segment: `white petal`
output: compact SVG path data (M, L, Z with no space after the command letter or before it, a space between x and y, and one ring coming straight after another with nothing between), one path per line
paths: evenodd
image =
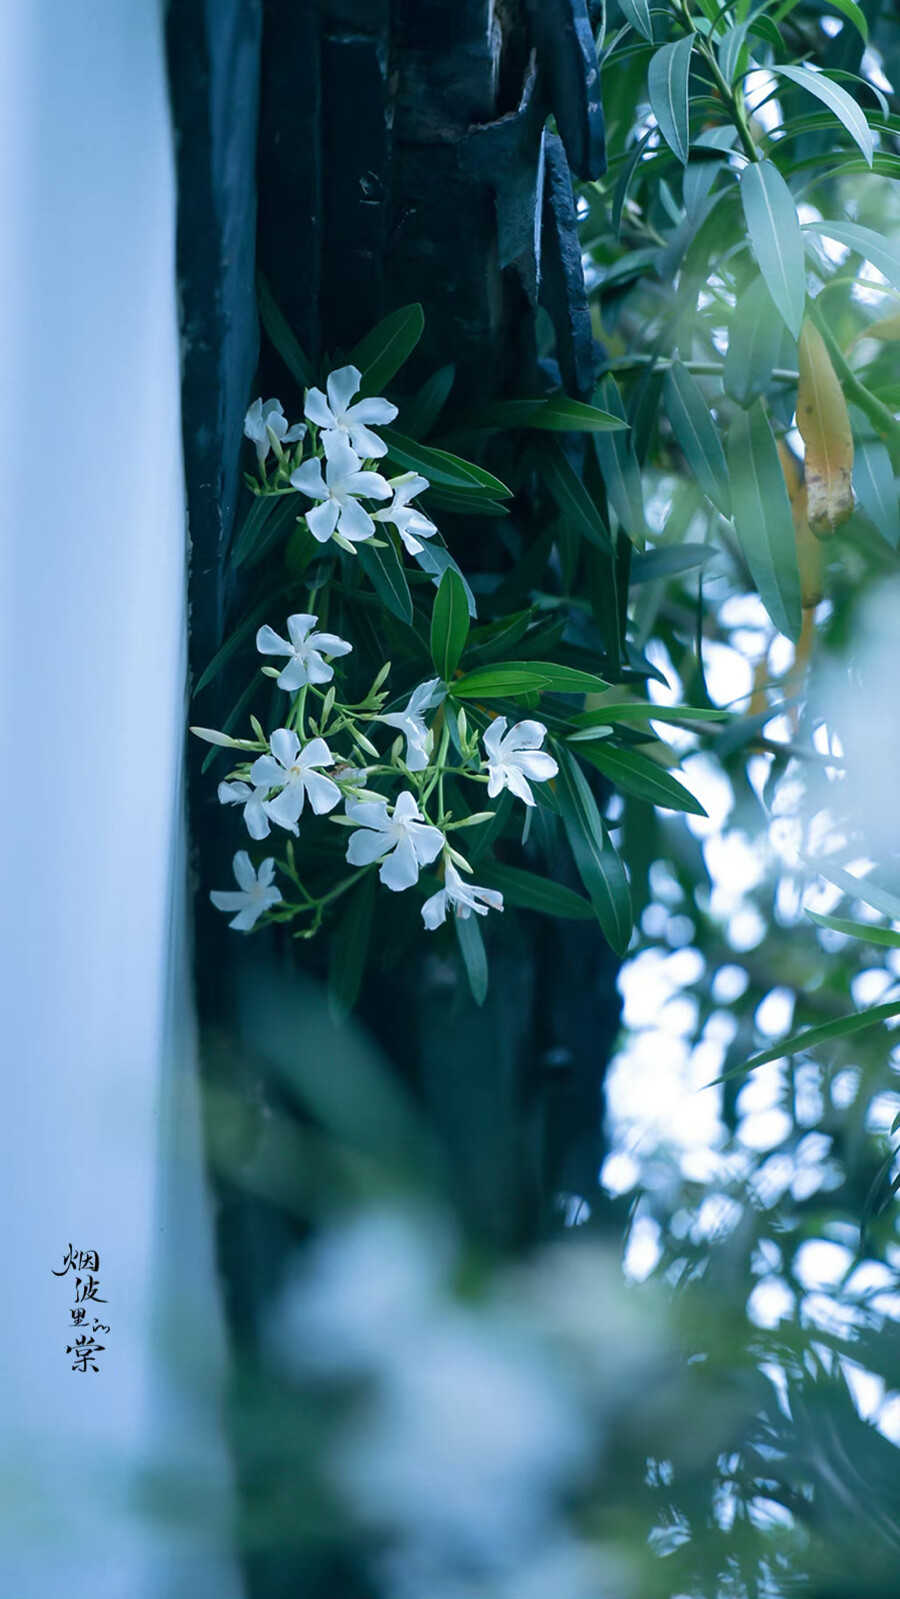
M337 528L343 536L353 542L361 542L373 535L375 530L371 517L355 499L349 499L341 510Z
M325 814L333 809L341 800L341 791L330 778L321 773L309 771L305 775L304 784L313 812L318 815Z
M250 769L250 779L254 787L260 787L265 790L283 785L286 779L285 771L278 761L269 754L258 757Z
M349 643L330 633L317 633L310 638L309 644L318 651L330 657L344 656L352 651L353 646Z
M257 877L247 851L238 851L233 858L233 869L235 877L241 889L247 892L257 884Z
M275 871L275 862L273 857L268 857L263 860L260 866L258 874L258 881L259 885L265 887L273 882Z
M270 735L270 746L273 754L278 762L285 768L289 768L294 764L300 749L300 741L295 731L284 728L278 728Z
M388 482L376 472L355 470L346 477L346 487L352 494L379 500L389 499L392 495Z
M499 747L507 728L507 720L505 716L498 716L485 731L482 739L484 747L490 760L496 762L499 752Z
M402 838L391 853L384 861L379 872L379 877L386 887L397 892L402 891L414 885L418 879L419 865L412 839L407 835Z
M296 613L288 617L287 623L289 638L294 649L299 650L308 639L318 620L317 616L306 613Z
M329 373L326 385L329 404L336 417L342 417L359 389L362 374L356 367L349 365Z
M492 799L497 797L502 791L506 785L506 775L505 768L497 764L491 764L489 768L488 797Z
M282 670L277 679L277 686L286 692L294 692L311 680L308 670L308 661L296 654Z
M547 753L540 751L529 750L516 753L508 763L517 767L528 777L535 781L546 781L556 776L558 772L558 766L556 760Z
M411 555L416 556L422 551L423 545L407 531L403 528L398 528L399 535L404 546Z
M306 657L305 674L305 680L316 685L321 685L331 681L334 676L334 670L315 649L310 648Z
M252 796L253 790L248 784L240 781L231 782L223 781L218 784L218 798L221 804L244 804Z
M416 728L407 728L406 764L410 772L424 771L429 765L429 752L430 732L420 723Z
M305 462L291 473L290 480L292 487L314 500L325 500L328 496L328 489L322 475L321 465L318 459L312 459Z
M292 443L297 442L305 436L307 430L305 424L301 422L290 427L284 437L283 443Z
M318 542L325 543L330 539L338 522L339 508L333 501L328 500L323 503L315 506L306 512L306 521L310 532Z
M265 435L265 425L263 419L263 400L259 398L251 404L246 413L244 423L244 433L246 437L255 442L262 440Z
M266 811L271 820L290 831L297 832L297 824L303 809L304 799L304 784L296 781L286 785L281 792L272 800L265 802Z
M245 892L231 891L210 891L210 899L214 906L221 911L228 913L242 910L247 902L247 896Z
M256 638L256 648L261 653L269 655L289 655L293 652L291 645L279 635L269 625L265 625L258 630Z
M414 795L409 791L403 791L398 797L394 807L393 816L393 821L405 825L413 820L417 820L421 815Z
M303 770L310 768L324 766L330 766L334 764L334 758L325 740L320 737L312 739L304 748L298 763Z
M264 902L260 901L247 905L229 924L232 929L248 932L252 929L260 917L265 912L266 906Z
M324 394L319 388L312 388L307 393L304 409L304 413L307 419L319 428L333 428L336 424L336 419L328 404Z
M504 909L503 897L502 892L473 886L472 893L484 902L485 907L489 907L502 912Z
M381 397L368 397L360 400L350 409L347 420L353 424L359 423L376 425L387 425L397 417L399 411L395 405Z
M515 766L510 764L505 767L507 785L512 793L524 801L525 805L534 806L535 802L529 785L523 773Z
M251 793L244 808L244 819L250 835L254 840L259 841L269 836L270 832L269 822L264 808L263 801L265 790L259 789ZM260 879L262 874L261 868Z
M345 480L360 470L360 459L350 445L343 432L335 432L329 436L326 442L326 481L330 490L345 485Z
M422 906L422 916L426 929L433 930L445 921L448 903L448 893L442 889L428 899Z
M546 726L534 720L524 720L514 725L510 730L504 742L504 753L511 751L519 751L525 749L538 749L546 735Z
M391 823L388 817L386 800L372 801L360 801L348 800L345 807L346 814L349 819L360 826L385 832L390 831Z
M436 690L440 688L442 681L438 678L434 678L421 684L415 689L408 702L407 713L413 716L417 716L431 706L431 702Z
M438 828L428 824L412 823L407 830L413 845L417 860L422 864L428 864L435 860L443 848L445 843L444 836Z
M348 427L348 435L353 448L362 459L379 459L387 454L388 447L385 442L369 429L360 423L350 423Z
M361 828L351 835L349 842L346 858L349 863L356 866L370 865L382 857L390 846L390 841L383 832L376 832L366 828Z

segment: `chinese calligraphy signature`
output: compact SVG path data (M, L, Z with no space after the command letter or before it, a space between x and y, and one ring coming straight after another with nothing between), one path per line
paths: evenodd
M93 1316L88 1303L106 1304L107 1300L100 1294L99 1271L100 1267L99 1254L96 1250L75 1250L70 1242L61 1270L53 1270L53 1275L61 1277L72 1271L74 1275L74 1307L69 1310L72 1326L86 1328L66 1349L66 1353L75 1355L71 1370L86 1373L89 1368L96 1373L99 1369L96 1360L107 1346L97 1341L97 1334L107 1335L111 1329L94 1316L92 1328L89 1317Z

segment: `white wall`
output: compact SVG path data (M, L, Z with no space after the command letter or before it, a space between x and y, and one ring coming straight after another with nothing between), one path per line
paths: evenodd
M0 730L5 771L0 786L0 910L2 1346L0 1369L0 1593L7 1599L232 1599L238 1587L227 1553L228 1472L215 1416L221 1341L198 1147L185 947L180 771L185 673L185 545L174 258L174 175L158 0L0 0L0 494ZM98 1374L70 1370L72 1276L53 1277L69 1243L100 1250L105 1350ZM210 1524L193 1508L180 1532L153 1520L146 1473L163 1465L210 1505ZM185 1404L154 1348L154 1335L175 1317L197 1342L183 1344L188 1374L199 1344L207 1380Z

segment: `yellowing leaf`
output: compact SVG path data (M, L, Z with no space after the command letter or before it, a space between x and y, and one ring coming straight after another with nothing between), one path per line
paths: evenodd
M845 400L823 339L815 325L807 318L803 323L799 340L799 378L797 408L797 425L806 446L805 477L809 526L818 537L826 537L851 515L854 505L852 483L853 453L852 430Z
M874 321L861 329L851 342L851 348L864 339L872 339L884 342L894 342L900 340L900 312L896 312L891 315Z
M779 440L777 446L788 493L794 525L801 594L801 604L804 610L816 607L824 597L822 544L813 534L809 526L807 506L807 489L794 454L783 440Z

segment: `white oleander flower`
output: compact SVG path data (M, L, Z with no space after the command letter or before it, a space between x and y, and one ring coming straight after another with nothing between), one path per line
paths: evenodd
M237 912L229 924L233 928L240 931L250 931L261 916L271 907L281 902L282 896L278 888L272 886L275 869L274 859L270 857L264 860L256 873L246 851L240 851L233 857L233 871L239 886L239 891L212 891L209 897L216 908L226 913Z
M335 531L351 542L360 542L374 535L375 525L371 516L359 502L358 496L380 500L391 498L390 486L377 472L362 470L360 458L341 436L329 451L324 478L319 459L307 460L290 475L291 485L311 499L320 502L306 513L307 526L318 542L326 543Z
M244 423L244 435L255 443L259 466L263 467L272 447L270 431L282 445L296 442L303 438L307 430L304 422L289 427L280 401L274 398L264 402L260 397L248 408Z
M379 876L384 885L393 891L401 891L414 885L418 879L420 867L433 862L444 847L444 836L438 828L426 822L411 792L405 791L398 796L390 817L386 801L367 802L347 800L346 814L359 828L350 838L346 859L351 865L362 866L382 860Z
M537 782L547 781L557 775L558 766L554 758L539 749L547 733L544 725L532 719L516 723L507 733L507 719L502 715L493 721L483 735L489 773L488 796L494 799L505 787L531 807L535 801L527 779Z
M251 837L258 841L268 836L270 832L269 822L264 807L264 801L267 790L265 786L254 787L243 781L224 782L219 783L218 792L219 801L224 804L239 804L243 806L244 819Z
M256 644L258 651L263 654L289 656L290 660L277 678L277 686L287 691L294 691L308 684L321 685L332 680L335 672L323 657L340 657L352 651L352 645L333 634L313 632L318 618L314 615L299 613L288 617L287 625L290 642L281 637L268 625L261 627L257 633Z
M421 539L431 538L437 531L436 525L420 511L408 503L430 486L428 479L413 473L389 480L394 492L394 498L391 505L373 514L373 521L394 525L407 551L414 557L422 551Z
M426 929L433 930L445 921L447 910L452 907L459 919L468 919L472 913L483 916L487 915L489 909L504 910L502 893L465 882L449 860L445 868L444 887L428 899L422 907L422 915Z
M316 387L307 392L304 410L307 419L323 431L326 455L331 456L329 436L342 437L361 458L378 459L387 454L387 444L371 431L368 424L383 425L392 422L398 414L397 407L383 398L364 398L350 405L361 384L361 373L353 365L331 372L326 382L327 397Z
M302 748L296 732L283 728L273 731L270 740L271 754L259 757L250 769L250 783L267 791L277 788L281 790L275 798L264 802L266 814L279 825L296 834L298 830L297 824L307 796L314 813L323 814L331 811L341 798L340 790L332 780L316 768L334 765L334 758L323 738L315 738Z
M377 718L382 722L404 733L407 741L406 754L406 765L411 772L423 771L428 765L432 733L424 723L423 714L431 705L435 690L440 687L440 679L435 678L419 686L413 693L404 711L385 714Z

